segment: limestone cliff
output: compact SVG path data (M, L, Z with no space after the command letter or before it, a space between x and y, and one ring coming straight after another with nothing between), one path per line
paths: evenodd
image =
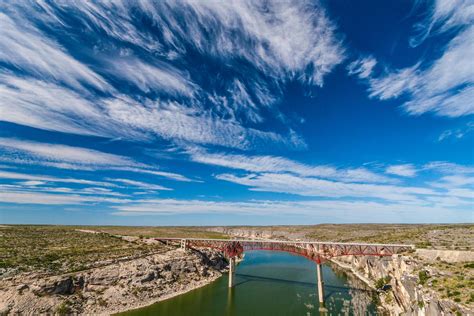
M421 268L419 262L407 256L397 255L391 257L361 257L353 256L341 257L331 260L334 262L350 270L360 278L366 281L366 283L375 288L375 281L383 278L389 280L384 288L386 290L380 292L381 305L392 315L473 315L473 313L465 307L448 300L441 300L436 293L430 289L422 286L416 272Z
M29 315L38 314L69 314L73 313L100 314L108 314L148 305L204 285L218 278L228 265L220 252L205 249L201 252L184 252L180 250L173 250L165 253L127 261L116 262L106 266L81 272L58 276L52 276L33 274L19 274L12 277L3 278L0 283L0 315L17 314Z

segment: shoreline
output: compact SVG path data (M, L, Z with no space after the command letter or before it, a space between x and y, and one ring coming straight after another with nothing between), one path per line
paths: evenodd
M120 314L148 307L157 303L167 300L171 299L180 295L182 295L194 290L201 288L210 284L216 281L224 275L222 274L220 275L209 278L210 279L200 281L192 286L188 288L184 289L171 293L166 294L158 298L151 299L148 301L130 308L122 309L117 309L109 311L104 315L120 315Z
M198 253L184 252L176 249L166 252L124 261L118 260L112 264L79 272L60 275L42 276L33 273L29 274L19 274L7 278L0 288L0 314L58 314L114 315L146 307L154 304L186 293L210 284L218 279L226 272L225 263L221 254L215 251L209 250Z
M376 290L372 283L369 279L362 275L351 266L347 264L345 264L333 258L329 260L329 261L335 264L345 270L347 270L350 272L369 287L374 290Z

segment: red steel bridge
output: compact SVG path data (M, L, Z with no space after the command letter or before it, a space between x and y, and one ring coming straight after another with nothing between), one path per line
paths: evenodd
M163 243L180 246L184 250L196 248L212 248L222 251L229 260L229 287L233 287L235 258L241 256L244 251L253 250L262 250L281 251L293 253L303 256L315 262L317 268L318 294L320 306L324 307L324 289L323 285L321 263L332 258L351 255L356 256L391 256L395 254L414 249L414 245L394 244L343 243L337 242L292 241L270 240L218 239L186 238L154 238Z

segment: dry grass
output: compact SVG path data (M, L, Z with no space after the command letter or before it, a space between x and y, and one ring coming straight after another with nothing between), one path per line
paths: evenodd
M299 239L323 241L355 242L378 243L398 243L413 244L420 248L450 249L461 250L472 250L474 245L474 224L440 225L430 224L424 225L418 224L414 225L404 224L320 224L322 225L302 226L268 226L262 227L244 226L225 228L228 231L250 230L257 231L263 231L272 238ZM218 230L221 228L210 228L214 230Z
M51 273L62 273L76 271L88 268L102 261L131 256L138 256L158 251L164 247L157 245L148 245L137 242L128 242L116 237L106 234L94 234L75 231L76 227L54 226L18 226L0 227L0 268L8 269L13 268L19 271L41 271Z
M178 238L182 237L193 238L205 238L226 239L230 237L225 234L206 230L204 227L158 227L136 226L84 226L75 228L80 229L84 229L98 231L116 235L138 236L147 238L158 237L163 237Z
M427 275L426 280L423 285L432 288L438 292L441 298L449 298L457 302L470 307L474 307L474 262L464 263L449 263L438 261L435 263L428 264L424 267L429 267L432 273Z

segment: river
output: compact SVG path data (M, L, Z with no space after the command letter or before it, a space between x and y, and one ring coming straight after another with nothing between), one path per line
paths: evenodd
M236 268L235 288L228 289L228 276L225 275L211 284L170 299L156 303L147 307L122 313L127 316L160 315L180 316L205 315L228 315L232 316L263 315L319 315L315 263L303 257L283 252L259 251L247 251L244 259ZM372 301L373 293L360 281L346 274L336 266L324 264L323 269L326 305L329 315L376 315L376 307Z

